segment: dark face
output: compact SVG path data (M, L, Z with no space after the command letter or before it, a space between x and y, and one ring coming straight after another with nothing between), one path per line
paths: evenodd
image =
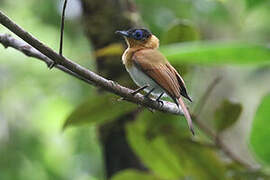
M128 38L132 38L132 39L140 41L144 41L148 39L152 35L150 31L146 29L130 29L126 31L116 31L117 34L124 36Z

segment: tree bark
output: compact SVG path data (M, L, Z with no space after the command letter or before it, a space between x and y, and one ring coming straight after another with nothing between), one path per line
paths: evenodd
M94 48L96 50L103 48L113 43L121 43L125 47L124 40L114 34L116 30L128 29L135 26L138 23L131 19L132 15L136 14L136 10L135 6L131 1L125 0L100 0L98 1L82 0L83 14L83 21L86 35ZM138 111L134 111L127 114L110 123L102 125L99 129L99 133L101 144L102 145L107 178L111 177L116 173L122 170L130 168L141 170L147 170L132 150L127 141L125 130L126 123L136 118ZM113 55L115 56L98 57L96 58L97 70L104 77L115 80L130 87L132 84L122 64L120 55Z

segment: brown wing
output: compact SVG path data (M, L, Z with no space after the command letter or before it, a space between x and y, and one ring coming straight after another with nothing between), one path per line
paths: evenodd
M180 94L184 97L188 99L188 100L192 102L192 100L189 96L187 92L185 84L183 79L175 69L174 67L169 64L168 68L175 73L176 77L177 77L180 88Z
M185 85L183 80L177 72L169 63L166 59L159 51L151 49L144 49L146 50L142 50L138 51L133 55L132 60L136 66L140 69L158 84L162 87L173 100L178 99L182 94L184 97L188 97L186 91Z

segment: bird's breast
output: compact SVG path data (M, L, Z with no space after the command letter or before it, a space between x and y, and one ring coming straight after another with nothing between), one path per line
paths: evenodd
M148 85L149 87L144 90L147 92L148 92L154 88L156 89L151 93L158 96L159 95L164 92L165 93L166 93L158 84L143 72L135 66L133 65L129 67L126 66L126 68L132 79L139 87L144 87L142 86Z
M128 49L126 49L122 56L122 61L126 68L131 68L132 64L133 66L132 61L132 57L134 53L129 47Z

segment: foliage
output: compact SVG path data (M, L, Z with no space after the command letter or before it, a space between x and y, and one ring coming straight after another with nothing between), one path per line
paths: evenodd
M268 143L266 143L266 138L270 136L270 130L268 125L270 114L269 107L270 109L270 96L269 94L263 98L261 103L258 108L255 116L252 128L250 139L250 144L256 155L262 162L269 166L270 164L270 147Z
M262 64L269 64L270 62L269 58L270 54L270 49L265 45L260 45L244 43L240 43L212 42L195 42L197 43L176 44L167 46L162 48L162 51L172 63L179 62L179 61L184 62L206 65L234 64L236 65L255 64L255 65Z
M112 179L113 180L128 180L126 179L133 180L139 180L137 179L144 180L162 180L158 178L153 175L147 173L139 172L141 171L130 170L126 170L124 171L123 171L115 175Z
M115 120L116 118L121 116L135 109L136 107L137 106L133 104L125 101L118 102L119 97L111 94L108 94L101 97L97 95L92 96L78 106L76 108L69 116L66 121L63 127L64 128L68 127L69 126L79 125L87 123L92 123L95 125L101 124L107 121L111 120ZM102 109L102 111L99 110Z
M223 131L228 128L232 126L238 119L241 113L242 109L242 108L241 104L233 103L227 100L224 100L220 107L216 109L214 117L215 118L215 122L216 128L218 131L218 132Z
M142 172L131 169L121 171L112 178L113 180L130 179L162 180L175 179L224 179L228 180L269 179L269 172L262 171L269 168L270 147L267 142L269 135L269 119L270 95L265 95L260 102L261 95L269 93L270 57L269 43L270 23L270 4L267 0L211 1L160 0L150 1L136 0L144 23L161 39L161 50L172 63L183 72L183 67L190 67L185 69L184 77L189 92L195 101L191 104L187 104L191 112L200 100L211 77L222 76L224 80L210 96L202 114L197 115L204 125L226 135L227 139L223 139L231 150L242 160L254 166L261 165L263 170L253 171L236 163L229 157L224 158L223 152L198 126L195 137L191 137L184 118L158 112L152 113L146 110L140 113L136 119L126 125L126 133L128 142L134 152L150 171ZM98 94L96 90L53 69L48 71L45 66L10 49L1 49L0 82L0 157L0 179L104 179L104 170L102 150L95 129L105 123L113 121L137 108L136 105L123 101L116 101L120 97L110 94ZM60 11L58 2L53 0L27 1L14 0L0 2L1 9L19 24L53 48L58 49ZM64 55L94 70L92 56L119 55L123 50L119 44L111 44L95 52L90 52L91 48L82 31L83 27L78 20L69 20L65 30ZM61 128L76 126L76 128L68 128L62 133ZM244 141L250 140L249 149ZM226 99L236 99L236 104ZM266 75L260 74L262 68ZM7 32L2 28L1 33ZM102 18L95 21L102 21ZM255 157L256 161L251 160Z
M225 168L217 157L216 153L209 147L198 144L190 139L188 132L184 133L177 133L185 131L186 126L179 126L179 120L184 121L178 116L167 115L162 113L151 114L150 112L145 112L138 117L137 121L130 124L127 129L129 142L146 166L150 168L156 175L163 179L175 179L187 177L198 179L217 179L215 178L224 179L221 177L225 176ZM148 122L144 122L146 118Z
M161 45L168 44L183 42L190 41L195 41L200 39L198 29L193 25L189 22L185 22L185 21L183 22L178 22L170 26L166 32L161 38Z

